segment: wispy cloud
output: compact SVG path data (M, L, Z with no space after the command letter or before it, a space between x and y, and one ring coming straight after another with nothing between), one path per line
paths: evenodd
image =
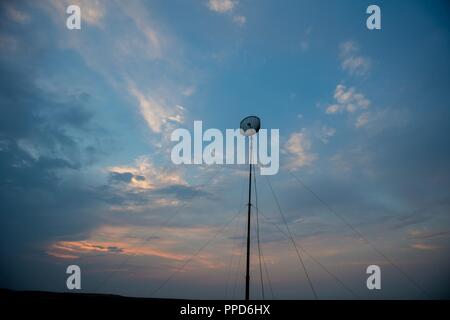
M70 33L61 46L75 51L85 60L88 67L101 75L115 89L116 93L126 99L126 104L137 107L151 134L162 134L176 123L183 123L185 110L182 106L184 97L191 96L195 91L195 84L184 76L181 80L176 80L168 75L187 69L179 58L177 51L171 49L180 47L173 35L162 26L156 23L148 6L141 2L135 1L125 2L113 2L106 7L106 2L98 1L78 1L82 11L82 16L88 19L88 23L98 26L111 23L111 28L97 28L88 31L89 37L85 37L86 33ZM61 16L65 17L65 2L52 1L46 8L58 23ZM162 68L167 75L163 80L158 75ZM150 67L153 71L154 76L149 76L147 71ZM123 24L114 24L118 20L128 22ZM163 136L162 143L157 142L162 145L167 142ZM124 95L124 87L129 95ZM191 83L188 88L186 82Z
M135 161L135 166L114 166L107 169L112 174L113 178L118 179L126 183L133 188L140 189L154 189L172 185L187 185L187 183L179 173L173 170L170 170L155 166L148 156L140 156Z
M311 142L305 130L300 132L295 132L290 135L286 144L285 147L286 150L289 155L288 168L294 170L298 169L302 167L311 165L316 158L317 158L316 154L311 153Z
M411 245L412 248L420 250L433 250L437 249L437 247L432 245L421 243L416 243Z
M136 27L144 37L145 42L153 53L154 57L161 58L163 54L163 50L165 46L166 38L157 29L150 21L152 20L144 7L138 3L134 3L131 5L128 3L124 3L126 4L121 5L121 9L134 23Z
M187 86L189 87L185 87L182 91L182 95L189 97L195 94L196 90L196 87L194 86Z
M238 2L235 0L209 0L207 4L208 8L213 11L221 13L232 11L235 6Z
M370 100L365 97L362 93L356 91L355 87L351 87L347 88L344 84L340 84L335 88L334 97L335 103L329 105L326 109L326 114L334 114L346 112L349 113L355 113L358 111L365 110L369 108L371 104ZM360 128L365 126L369 123L370 117L370 112L364 112L359 115L356 120L355 125L356 128Z
M367 125L370 119L370 114L369 112L365 112L358 116L358 117L356 121L355 126L356 128L360 128L363 127Z
M18 40L14 37L10 35L4 34L0 34L0 54L2 55L6 53L10 54L18 49L19 45L19 44Z
M246 21L246 17L241 15L238 15L233 17L233 21L236 25L241 26L245 25Z
M8 17L12 20L17 23L23 24L29 22L31 18L28 14L18 9L10 3L6 3L5 6L6 12Z
M154 256L167 259L180 261L185 259L185 255L173 253L155 248L148 245L144 246L139 245L135 245L129 242L121 241L94 241L87 240L83 241L61 241L52 245L47 252L50 255L58 258L67 259L71 259L79 257L83 255L95 253L111 253L129 255L150 256Z
M359 48L355 42L351 41L347 41L340 44L340 52L339 56L341 60L341 66L343 70L348 72L352 75L366 75L370 70L372 64L370 58L363 56L359 54Z
M171 106L164 105L149 95L146 95L138 89L135 85L131 84L129 88L131 95L135 97L138 102L138 106L141 114L145 120L150 130L156 133L160 133L162 130L164 125L171 121L171 122L182 123L184 120L184 108L177 106L169 107Z
M410 238L415 239L431 239L442 238L446 238L450 237L450 232L449 230L439 231L433 231L419 230L415 229L408 232L410 236Z
M46 251L47 254L58 259L73 259L87 257L100 254L114 256L114 255L154 257L175 261L185 261L190 255L184 252L186 243L196 244L197 242L202 243L207 239L212 237L217 231L216 227L201 226L187 227L168 227L146 226L121 226L103 225L93 231L87 238L77 241L56 241L49 245ZM216 257L222 253L214 251L209 252L205 251L200 254L196 260L199 266L209 268L214 268L225 267ZM229 244L224 244L223 249L228 249ZM164 237L155 236L157 234L164 234Z
M300 42L300 48L301 52L306 52L310 47L310 38L312 31L312 27L308 27L305 31L303 36Z
M208 8L212 11L222 14L226 14L230 15L238 5L238 0L209 0L207 3ZM243 27L246 23L247 19L245 15L239 14L234 14L232 17L232 22L236 25L240 27Z
M336 129L331 127L326 126L322 126L319 131L318 136L319 139L325 144L327 144L331 138L335 135L336 131Z
M353 87L348 88L342 84L338 84L336 88L334 94L335 103L327 107L326 112L328 114L332 114L341 112L345 111L350 112L354 112L360 109L367 109L370 105L370 101L362 94L357 92L355 88Z
M46 3L50 4L50 6L57 10L57 20L64 19L66 18L66 10L68 6L73 5L78 5L81 10L81 18L82 22L86 22L87 24L92 25L100 26L104 16L106 12L105 2L96 0L92 1L93 0L51 0L47 2L42 2L41 5L46 6Z

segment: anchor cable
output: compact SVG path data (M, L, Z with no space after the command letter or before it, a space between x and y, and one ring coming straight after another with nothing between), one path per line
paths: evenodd
M238 215L239 214L236 214L224 225L206 242L192 255L187 259L183 262L183 264L172 273L161 284L161 285L156 288L151 294L150 297L152 297L168 283L174 276L180 272L204 249L214 240L216 239L219 234L227 228Z
M392 266L400 273L418 290L425 296L428 296L428 294L424 288L420 285L404 271L401 267L396 264L390 259L382 252L357 229L351 224L341 215L331 208L331 206L323 200L310 188L300 180L297 176L290 172L293 177L301 184L301 186L309 192L332 213L337 217L349 228L356 234L377 253L382 257Z
M268 177L266 176L265 175L266 181L267 181L279 211L287 231L288 231L289 237L289 238L295 249L297 255L302 266L302 268L305 274L310 288L316 300L318 299L318 296L315 289L314 288L313 284L306 267L304 263L303 259L299 251L295 241L283 213L277 197L274 191L271 183Z
M256 215L257 239L257 245L258 249L259 263L260 278L262 297L264 301L265 299L264 284L262 268L262 253L260 241L260 232L258 206L258 199L256 181L256 173L255 166L253 166L253 173L255 196Z

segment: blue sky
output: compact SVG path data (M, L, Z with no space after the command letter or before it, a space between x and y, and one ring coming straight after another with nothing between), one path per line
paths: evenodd
M170 159L170 133L177 128L193 128L193 120L202 120L204 128L237 128L242 117L253 114L260 116L263 128L280 128L280 173L270 178L298 244L363 298L418 298L419 291L293 178L293 173L435 298L448 297L450 184L449 167L449 41L448 4L443 1L379 1L383 29L370 31L366 27L368 1L254 1L234 0L162 1L3 1L0 7L0 226L0 286L15 289L65 291L66 266L77 263L83 270L83 291L147 296L240 210L238 217L190 263L160 290L157 296L183 298L229 298L242 296L243 262L239 263L245 201L241 196L246 179L246 166L175 166ZM276 298L307 299L313 298L292 246L273 225L283 225L265 178L257 175L263 249ZM305 254L305 262L321 298L351 298L348 293L315 262ZM383 290L374 292L365 287L367 265L376 264L382 267ZM67 30L65 9L76 2L81 7L82 30ZM252 282L255 297L260 297L256 251L253 247Z

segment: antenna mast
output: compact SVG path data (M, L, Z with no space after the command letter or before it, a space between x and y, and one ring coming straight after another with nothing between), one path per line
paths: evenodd
M247 233L247 253L246 274L246 283L245 300L249 300L249 285L250 277L249 273L250 263L250 233L251 227L250 229L251 217L251 191L252 169L252 164L250 160L249 163L250 161L249 168L250 166L249 175L249 181L248 202L248 212ZM251 136L250 139L252 139Z
M260 119L255 116L250 116L243 119L240 124L240 128L241 132L244 136L248 136L250 141L250 145L248 159L249 157L249 178L248 201L248 211L247 234L247 251L246 274L246 281L245 300L249 300L250 294L250 248L251 214L251 191L252 169L252 165L253 141L252 136L258 132L260 128Z

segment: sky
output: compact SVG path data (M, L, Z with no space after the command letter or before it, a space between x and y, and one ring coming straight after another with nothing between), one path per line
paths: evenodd
M210 0L136 1L28 0L0 2L0 288L66 292L67 266L75 264L82 268L81 292L109 293L141 297L237 299L244 298L244 240L248 165L174 165L171 160L171 132L178 128L193 129L194 120L203 120L203 128L237 129L243 116L259 115L263 129L280 129L280 171L271 177L256 174L265 297L280 299L314 299L313 294L284 223L285 218L315 289L320 299L392 299L449 298L450 200L450 80L449 5L444 1L376 1L381 10L381 30L368 30L366 8L373 3L361 0L324 1ZM252 226L251 298L262 298L255 222ZM66 29L66 8L72 3L81 7L81 30ZM367 290L368 265L380 265L382 290ZM280 214L269 185L273 186L284 217Z

